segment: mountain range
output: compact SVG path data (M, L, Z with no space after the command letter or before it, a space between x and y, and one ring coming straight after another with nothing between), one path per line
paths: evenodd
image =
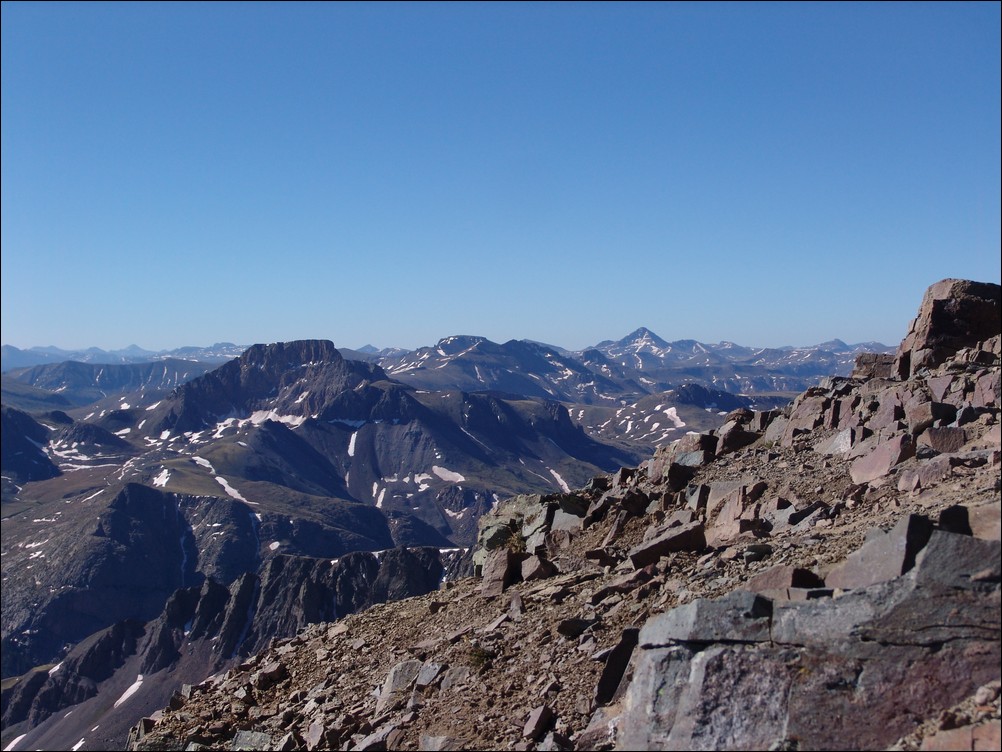
M691 340L667 342L648 329L641 328L617 341L608 340L577 352L526 340L513 340L500 345L476 336L448 336L433 346L410 351L397 348L378 349L370 344L356 350L340 348L346 359L368 360L384 367L391 376L425 389L446 385L470 390L491 389L583 402L617 401L623 389L640 394L668 388L672 383L695 382L734 393L799 392L826 375L848 373L858 352L888 352L891 348L876 341L849 345L837 339L810 347L750 348L727 342L707 344ZM34 366L71 361L83 363L120 364L183 360L215 365L240 355L247 347L220 342L210 347L185 347L156 353L136 346L109 352L94 348L74 352L53 347L35 347L24 350L4 344L0 369L5 373ZM525 380L535 373L536 385ZM19 378L30 383L32 377ZM431 373L445 368L446 373Z
M469 571L480 518L507 496L529 493L568 493L598 475L637 465L656 449L692 431L713 430L730 410L758 408L768 412L788 401L789 394L736 394L712 385L744 383L770 391L817 380L807 374L847 366L852 348L766 351L662 341L645 329L576 354L529 340L497 344L480 337L455 336L415 351L340 350L323 339L253 346L230 358L222 345L196 358L156 357L129 350L138 362L53 362L6 371L3 377L3 709L5 726L39 725L59 709L112 690L126 673L157 674L165 692L177 680L201 681L207 672L227 667L311 622L333 619L378 602L435 590L442 578Z
M454 337L417 352L350 357L323 339L253 346L221 364L187 372L181 364L51 364L4 375L2 589L3 748L121 748L130 729L133 748L411 748L700 746L703 732L744 745L885 747L913 726L895 709L907 705L920 720L955 706L998 671L998 547L979 543L998 516L999 287L947 280L930 290L911 332L895 353L860 354L850 376L829 376L784 406L686 381L641 381L663 364L710 356L642 332L581 360L543 344ZM695 731L644 692L663 684L704 719ZM770 636L772 609L785 614L788 644L777 647ZM905 685L924 688L904 698L891 688L903 665L918 667ZM751 583L768 595L707 601ZM692 687L664 678L672 655ZM886 714L872 723L846 697ZM849 730L824 720L852 710ZM377 605L425 595L395 611ZM909 625L920 616L929 629L913 636ZM797 569L767 572L763 561ZM755 694L767 679L781 690ZM876 521L892 530L865 532Z

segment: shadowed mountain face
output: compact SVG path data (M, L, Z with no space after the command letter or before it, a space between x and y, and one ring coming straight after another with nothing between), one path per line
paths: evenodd
M3 676L8 678L57 661L88 637L129 620L146 623L162 614L176 591L196 588L221 615L219 628L204 633L230 646L218 655L228 660L242 644L247 651L306 622L334 616L324 608L355 608L437 585L443 565L436 553L384 569L397 558L381 558L376 569L361 553L407 546L457 547L473 541L478 518L503 496L541 489L556 491L584 483L594 475L634 461L634 454L590 438L557 402L521 396L457 391L422 392L394 381L377 365L344 359L329 341L307 341L253 346L240 357L167 392L118 394L105 409L88 408L76 421L61 412L33 416L4 408L4 475L28 485L4 484ZM170 654L178 640L161 636L154 654Z
M47 479L59 475L59 470L42 448L47 443L49 431L25 412L4 406L0 415L2 422L2 463L5 491L8 483L25 483L30 481Z

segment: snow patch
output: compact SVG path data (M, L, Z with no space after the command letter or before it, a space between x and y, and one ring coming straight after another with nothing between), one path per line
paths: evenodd
M353 457L355 452L356 442L358 431L352 433L350 438L347 452L349 457Z
M170 477L170 471L166 468L162 468L162 471L153 479L153 483L154 487L165 487Z
M216 476L215 479L224 489L228 495L235 499L248 504L256 504L256 502L250 502L240 494L240 492L233 488L226 479L220 476Z
M116 708L122 704L138 691L142 684L144 678L142 674L138 674L135 682L127 688L120 698L115 702L113 707ZM83 739L82 741L78 744L83 744ZM78 749L79 745L78 746L73 749Z
M463 475L436 465L432 467L432 472L441 479L445 481L457 483L465 481L466 479Z
M570 493L571 490L560 474L556 471L551 468L547 467L547 469L551 474L557 482L559 486L564 493Z
M277 550L280 546L280 542L276 541L269 544L268 548L273 551Z
M15 748L17 744L27 736L27 734L22 734L13 739L4 749L3 752L12 752Z
M284 423L293 427L297 427L303 423L308 418L304 416L280 415L273 410L265 411L255 411L247 421L240 421L241 426L248 422L256 426L260 425L269 420Z
M673 422L676 428L682 428L686 425L677 414L677 411L675 407L672 407L665 410L664 409L664 413L669 420Z

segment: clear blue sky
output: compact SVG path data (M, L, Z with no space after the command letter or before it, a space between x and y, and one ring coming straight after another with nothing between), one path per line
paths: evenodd
M828 339L900 341L927 285L944 277L1000 281L1000 4L442 4L2 4L2 338L3 344L164 348L228 341L244 344L317 337L342 345L420 346L452 334L535 339L575 349L646 326L663 336L766 346L814 344Z

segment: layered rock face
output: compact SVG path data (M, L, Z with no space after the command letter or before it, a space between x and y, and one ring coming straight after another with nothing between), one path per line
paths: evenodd
M1000 314L1002 310L1002 296L999 285L947 278L931 286L925 294L919 311L895 356L895 371L900 378L905 379L915 375L923 368L933 368L942 364L960 350L967 348L979 348L980 344L998 337L1000 330ZM993 352L996 357L1000 354L997 348Z
M617 749L882 749L911 732L918 721L941 712L999 677L999 577L1000 543L935 529L909 573L832 599L809 589L804 603L739 590L715 601L697 600L649 620L640 632L633 678L625 695L616 743ZM895 529L894 544L906 543L907 535ZM875 557L878 565L894 554Z

